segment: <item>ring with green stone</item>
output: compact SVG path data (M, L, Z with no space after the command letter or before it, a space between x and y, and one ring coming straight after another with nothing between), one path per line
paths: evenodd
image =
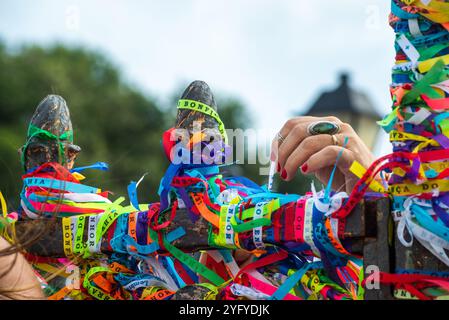
M333 135L339 133L341 129L339 125L337 123L329 121L316 121L318 122L314 122L309 125L307 130L310 135L314 135L325 134Z

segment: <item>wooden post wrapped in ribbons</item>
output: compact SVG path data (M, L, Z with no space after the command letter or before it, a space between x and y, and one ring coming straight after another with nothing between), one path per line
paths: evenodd
M445 251L449 248L449 198L448 187L449 133L448 129L449 119L449 70L448 66L449 46L449 4L442 1L408 1L392 0L392 10L389 23L396 33L396 62L392 71L391 95L393 100L392 112L379 124L389 133L394 153L390 161L389 191L393 197L392 210L395 220L395 274L429 274L438 275L439 271L449 275L449 259ZM436 285L425 285L421 282L404 282L399 276L396 280L388 280L384 284L393 284L395 297L400 299L409 298L432 299L449 295L449 293Z

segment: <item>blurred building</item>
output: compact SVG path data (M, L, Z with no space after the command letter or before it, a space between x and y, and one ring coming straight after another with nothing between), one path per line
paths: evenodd
M300 115L320 116L336 116L344 122L349 123L355 130L372 151L377 139L379 127L375 122L381 119L381 115L378 113L373 104L366 94L354 89L349 85L349 73L341 73L339 80L340 82L334 90L322 92L311 106L306 113Z

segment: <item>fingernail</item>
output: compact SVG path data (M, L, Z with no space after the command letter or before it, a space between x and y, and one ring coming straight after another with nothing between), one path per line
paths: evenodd
M281 176L281 178L285 180L287 177L287 173L285 169L283 169Z
M303 164L301 167L301 169L302 173L306 173L308 168L308 165L307 164Z
M280 172L281 168L280 164L278 162L277 164L277 172Z
M275 155L273 151L271 151L270 158L271 161L275 161Z

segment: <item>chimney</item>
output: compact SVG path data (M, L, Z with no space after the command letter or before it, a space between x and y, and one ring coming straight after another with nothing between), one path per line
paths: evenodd
M350 76L348 72L341 72L339 76L340 83L339 84L340 87L347 87L348 85Z

